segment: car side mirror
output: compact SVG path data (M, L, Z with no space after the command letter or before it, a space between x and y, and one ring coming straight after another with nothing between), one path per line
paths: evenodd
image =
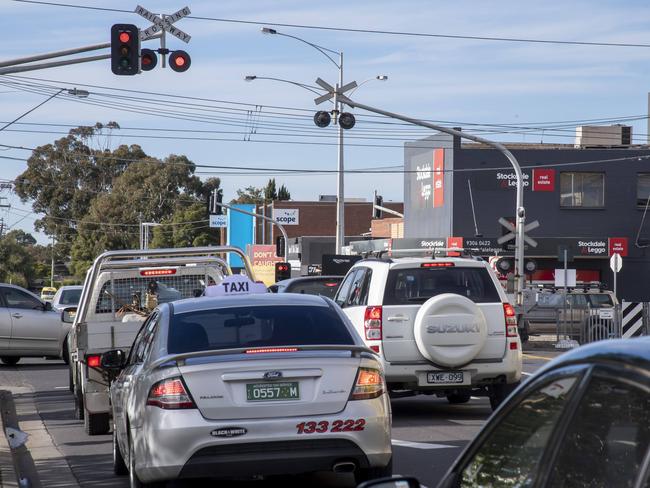
M46 311L51 311L53 309L52 306L51 302L46 301L43 305L43 310Z
M123 369L126 364L126 355L124 351L120 349L115 349L104 352L101 356L101 365L103 369L110 370L119 370Z
M64 323L68 323L72 324L74 321L77 311L77 307L66 307L61 313L61 321Z
M420 483L416 478L408 477L392 477L390 478L381 478L368 481L360 484L357 488L420 488Z

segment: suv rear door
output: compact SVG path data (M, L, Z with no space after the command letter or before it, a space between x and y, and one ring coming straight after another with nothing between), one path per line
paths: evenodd
M487 337L484 345L474 359L499 359L503 357L506 345L505 336L506 330L503 304L493 278L484 266L464 266L458 263L448 267L423 267L426 263L395 264L389 271L384 291L382 332L384 357L390 362L411 361L415 358L426 359L421 353L416 342L414 330L416 316L422 305L432 297L447 293L451 293L463 296L474 302L485 318L487 325ZM462 336L458 334L458 339L462 341Z
M372 269L362 266L352 269L340 286L340 290L336 297L336 303L342 308L357 330L360 336L365 339L365 334L363 325L365 312L368 301L368 296L372 274Z

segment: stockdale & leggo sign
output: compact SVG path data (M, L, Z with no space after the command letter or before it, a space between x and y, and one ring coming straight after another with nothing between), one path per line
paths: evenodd
M282 225L299 225L299 209L295 209L273 208L273 219L277 222Z

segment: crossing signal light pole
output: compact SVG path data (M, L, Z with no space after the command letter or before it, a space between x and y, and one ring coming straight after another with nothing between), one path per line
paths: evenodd
M138 27L132 24L114 24L111 29L111 70L116 75L123 75L129 76L138 74L140 71L140 41Z

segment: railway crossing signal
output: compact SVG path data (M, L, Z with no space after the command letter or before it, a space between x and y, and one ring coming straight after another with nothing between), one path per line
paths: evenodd
M111 69L114 74L119 75L137 75L140 71L140 63L139 59L140 53L140 41L138 27L132 24L114 24L111 29Z

